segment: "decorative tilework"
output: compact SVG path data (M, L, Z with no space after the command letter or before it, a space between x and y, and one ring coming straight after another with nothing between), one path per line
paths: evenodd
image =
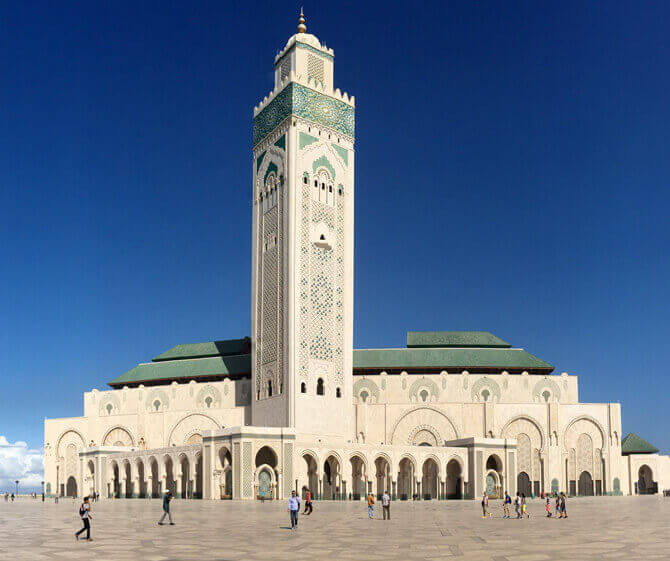
M284 53L274 64L275 69L277 65L282 63L291 52L296 48L304 49L319 55L333 62L334 58L330 53L328 53L320 50L310 45L303 43L299 41L296 41L293 46Z
M279 138L274 144L274 146L276 146L282 149L283 150L285 150L285 140L286 136L284 135L283 135L279 137Z
M242 476L243 482L243 495L246 499L252 497L253 493L253 482L252 459L252 449L251 442L243 442L243 472Z
M287 117L291 114L333 129L351 138L355 136L355 111L353 107L343 102L297 83L291 82L254 118L253 146L255 146L264 139Z
M299 132L299 148L302 149L306 146L307 146L313 143L318 142L318 138L303 132Z
M346 167L347 165L348 167L348 150L345 149L341 147L336 144L331 144L331 145L336 151L342 159Z
M293 482L293 443L284 443L284 459L283 457L284 464L283 477L284 475L284 492L285 496L290 496L292 488Z
M312 166L313 168L313 172L316 172L319 167L325 167L329 171L331 179L335 179L335 169L326 157L327 156L321 156L313 162Z

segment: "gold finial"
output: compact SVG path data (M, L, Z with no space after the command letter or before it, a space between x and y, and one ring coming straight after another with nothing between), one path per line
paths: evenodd
M300 33L306 33L306 26L305 24L306 20L303 13L303 9L301 8L300 16L299 19L299 23L297 27L297 32Z

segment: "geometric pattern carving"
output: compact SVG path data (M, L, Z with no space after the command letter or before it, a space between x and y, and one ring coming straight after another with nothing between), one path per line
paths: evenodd
M169 399L166 392L164 390L156 388L149 392L145 401L145 407L147 411L152 412L167 410L169 407Z
M243 442L243 496L248 498L252 496L253 489L252 484L253 475L252 470L252 460L251 455L252 453L251 442Z
M177 422L169 433L168 446L183 446L189 438L195 434L202 436L204 430L216 430L221 428L215 420L204 414L195 413L188 415Z
M415 401L430 401L429 396L435 399L436 401L439 396L439 390L437 384L429 378L422 376L422 377L414 381L410 387L409 392L409 399ZM423 390L427 391L428 395L427 397Z
M483 400L481 395L484 390L488 390L488 395L487 400L492 401L494 396L498 402L500 400L501 394L500 387L496 381L485 376L476 381L473 385L471 391L471 397L473 401L478 401Z
M443 446L445 441L457 439L458 435L453 422L444 413L430 407L418 407L409 411L398 419L391 433L391 442L396 445L400 444L404 445L413 443L415 436L422 430L427 430L433 434L436 439L439 438L439 446Z
M333 129L349 137L354 138L355 128L354 107L296 83L291 82L254 118L253 137L253 145L255 146L265 138L287 117L291 114Z
M561 392L558 385L553 380L547 379L542 379L535 384L533 391L533 398L537 401L544 402L545 400L542 395L545 390L549 390L550 396L549 401L560 401Z
M120 402L117 396L112 394L110 391L109 394L103 397L104 398L100 401L99 414L101 416L106 416L115 414L119 414L120 410Z
M209 384L200 389L196 398L196 403L199 409L215 409L221 407L221 394L217 388Z
M376 383L373 380L361 378L354 383L353 388L353 397L357 400L362 390L367 390L368 394L374 396L374 402L377 403L379 402L379 389Z
M286 496L290 496L293 484L293 443L285 443L284 448L284 483L285 487L284 491Z
M103 445L106 446L134 446L134 440L129 431L121 427L115 427L107 433L104 438Z

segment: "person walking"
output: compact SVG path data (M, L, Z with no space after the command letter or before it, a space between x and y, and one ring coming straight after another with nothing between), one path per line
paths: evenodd
M482 507L482 518L486 518L488 506L488 502L489 502L488 496L486 492L484 492L483 495L481 503Z
M77 532L75 532L75 538L77 542L79 539L79 535L85 531L86 531L86 541L92 541L92 538L90 536L90 521L92 518L91 512L91 508L88 496L84 497L82 505L80 506L79 513L83 523L83 527Z
M504 516L502 517L509 519L510 517L510 510L511 498L507 492L508 491L505 491L505 495L503 505Z
M518 519L522 518L520 510L521 505L521 501L518 491L517 493L514 502L515 510L516 514L516 518Z
M388 493L388 491L385 491L381 498L382 502L383 516L383 520L390 520L390 497Z
M559 518L560 516L560 503L561 497L560 499L560 494L557 493L556 495L555 502L555 514L556 518Z
M374 505L375 501L374 496L372 492L371 491L368 495L367 499L368 511L368 515L370 519L373 519L374 515Z
M552 516L551 511L551 502L549 497L547 495L546 502L546 515L547 517L551 517Z
M562 493L561 496L560 500L560 504L561 518L567 518L566 503L566 497L565 493Z
M527 511L527 508L526 497L524 493L522 493L521 498L521 508L522 518L524 514L527 518L531 518Z
M166 490L163 496L162 506L163 512L162 516L158 522L158 525L164 525L164 518L168 517L170 525L174 525L171 515L170 508L170 502L172 499L172 494L170 490Z
M312 505L311 494L311 490L307 489L305 497L305 508L303 514L311 514L313 509Z
M288 500L288 509L290 513L291 530L295 530L298 524L298 515L300 507L300 499L296 495L295 490L293 490Z

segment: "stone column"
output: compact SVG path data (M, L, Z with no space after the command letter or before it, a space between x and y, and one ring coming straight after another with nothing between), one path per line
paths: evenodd
M422 483L420 479L417 478L416 480L417 496L418 500L422 500L422 491L421 486L422 488Z
M395 501L397 498L397 481L393 480L391 480L391 499Z
M126 498L127 490L127 480L125 476L120 480L119 485L120 486L119 493L120 498Z

